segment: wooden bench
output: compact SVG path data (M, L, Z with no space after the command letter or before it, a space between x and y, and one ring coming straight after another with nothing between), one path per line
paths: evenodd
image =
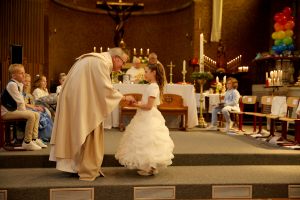
M255 96L241 96L239 102L240 111L230 111L230 113L234 115L234 121L238 126L238 131L245 132L243 129L243 116L245 112L245 106L250 105L252 106L255 113L257 112L257 97ZM256 130L256 117L257 116L253 115L253 124L254 128L253 132L257 131Z
M119 104L119 127L120 131L124 131L125 130L125 126L123 120L124 120L124 116L131 116L135 115L137 108L131 105L126 101L125 100L121 100ZM142 97L142 94L136 93L131 93L127 94L124 94L124 96L132 96L137 100L135 101L140 101Z
M24 119L20 118L21 119L3 119L0 113L0 148L2 147L7 150L16 150L15 147L17 147L21 146L23 139L18 139L18 138L16 134L17 131L17 127L21 125L22 123L24 124L28 120ZM0 102L0 108L1 106L1 100Z
M188 127L188 107L183 105L183 99L180 95L172 94L164 94L163 97L163 101L158 107L162 114L171 115L181 116L181 123L180 128L184 130L186 130Z
M279 119L282 123L282 134L281 136L283 140L287 141L287 142L282 144L282 145L286 145L293 144L291 145L300 144L300 128L299 124L300 120L298 115L295 119L292 115L294 110L296 110L298 106L299 102L299 97L288 97L287 100L287 112L285 117L279 117ZM294 141L289 141L287 137L288 127L288 123L294 123L295 125L295 137Z
M244 114L253 116L258 118L259 128L258 132L256 133L261 133L262 131L262 120L264 117L265 119L267 115L271 113L271 108L273 96L262 96L261 99L261 111L259 112L244 112ZM253 123L253 129L255 132L256 128L256 123ZM274 132L270 131L271 136L273 136ZM270 135L266 136L269 137Z

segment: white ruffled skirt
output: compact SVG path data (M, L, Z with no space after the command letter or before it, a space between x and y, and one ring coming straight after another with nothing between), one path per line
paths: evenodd
M157 108L153 107L151 110L147 111L138 109L136 114L133 118L130 123L127 127L121 140L115 157L121 164L130 169L138 169L147 170L151 168L163 168L168 166L172 164L174 144L172 140L169 135L169 131L165 124L165 119Z

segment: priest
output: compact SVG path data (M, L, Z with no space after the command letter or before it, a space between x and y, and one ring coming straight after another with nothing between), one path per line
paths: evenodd
M56 169L63 171L78 174L80 180L94 181L96 177L102 175L101 166L104 154L103 133L104 135L103 123L105 119L119 103L121 99L134 102L134 98L130 96L124 96L112 87L110 76L111 71L119 71L128 59L128 55L120 48L111 48L108 52L100 53L90 53L80 56L70 70L60 92L58 101L51 141L51 148L49 160L56 161Z

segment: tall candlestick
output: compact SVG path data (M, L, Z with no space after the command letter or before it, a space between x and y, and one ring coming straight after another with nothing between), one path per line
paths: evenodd
M172 60L170 63L171 64L167 66L170 67L170 84L173 84L172 79L173 73L172 72L172 68L176 66L172 64Z
M200 35L200 50L199 65L199 69L200 73L203 72L204 72L204 57L203 59L204 51L203 45L204 37L202 32Z
M183 60L183 70L181 71L186 72L186 62L187 61Z

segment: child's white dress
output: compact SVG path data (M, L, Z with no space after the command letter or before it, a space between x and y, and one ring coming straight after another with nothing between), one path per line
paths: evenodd
M125 132L121 140L115 157L121 164L130 169L138 169L147 170L151 168L162 168L172 164L174 144L172 140L169 135L169 131L165 124L165 119L157 108L160 103L159 96L159 88L157 83L151 83L144 92L141 102L143 104L147 102L149 96L156 97L155 102L155 106L150 110L146 110L138 109L136 114L133 118L130 123L126 128Z

